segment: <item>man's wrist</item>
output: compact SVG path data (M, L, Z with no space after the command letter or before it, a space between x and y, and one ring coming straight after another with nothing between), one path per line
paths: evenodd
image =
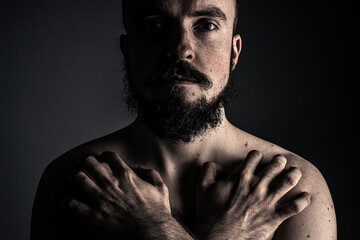
M158 240L156 239L172 240L179 239L192 240L194 239L189 232L184 229L179 222L169 214L165 214L158 216L152 221L145 221L141 233L141 239L149 239Z
M206 222L199 222L195 228L194 233L197 239L202 240L208 240L227 239L227 240L234 239L239 239L239 234L235 233L233 228L229 228L230 224L220 223L220 221L216 222L212 221L208 219Z

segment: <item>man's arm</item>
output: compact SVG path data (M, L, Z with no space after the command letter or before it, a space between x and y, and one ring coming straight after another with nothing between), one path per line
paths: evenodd
M52 162L45 170L39 183L33 206L31 224L31 234L30 239L35 240L62 239L101 239L101 236L109 230L98 229L94 227L90 227L89 221L94 221L95 215L90 216L83 221L79 221L79 218L74 218L74 212L70 215L67 207L70 202L64 200L75 196L75 199L87 199L92 200L97 199L90 195L84 196L82 187L74 183L73 179L79 164L78 159L86 159L86 155L82 153L76 154L66 154ZM146 212L142 212L141 215L145 221L141 227L134 229L133 226L124 229L131 230L135 233L139 233L148 235L142 239L192 239L179 223L170 215L164 214L155 222L150 221L153 218L146 216ZM154 172L149 170L139 169L136 174L141 174L143 178L148 179L150 182ZM133 224L132 217L123 215L124 224ZM119 215L118 208L110 213ZM78 216L84 216L85 213L80 211ZM128 239L127 236L119 239ZM107 220L111 219L109 214ZM72 204L78 203L73 201Z
M85 197L80 200L73 198L69 200L67 206L76 216L106 239L192 239L191 235L187 232L181 226L171 215L168 190L161 177L157 171L148 169L139 169L135 172L127 166L121 158L114 153L106 152L96 159L92 156L88 157L83 161L82 168L78 171L74 180L74 184ZM275 208L275 203L287 192L294 187L300 178L299 171L290 170L280 179L280 183L276 184L276 191L271 193L257 191L252 194L251 189L257 184L257 190L261 190L262 186L267 187L273 178L277 176L285 165L285 157L276 157L275 165L269 164L259 178L251 177L261 159L260 152L252 152L238 169L233 172L224 185L220 184L216 190L209 190L215 181L217 173L211 171L217 169L207 168L202 173L201 187L205 187L211 194L205 193L200 199L197 206L199 219L196 234L200 239L266 239L271 236L281 222L303 210L309 203L309 195L301 194L294 199L287 201L286 205ZM108 164L111 171L106 170L98 160ZM295 182L287 184L286 179L293 178ZM217 196L218 191L228 194ZM215 199L210 197L213 192L217 195ZM269 205L267 201L272 201Z
M70 198L65 207L71 210L72 214L98 233L102 238L110 239L193 239L172 216L171 214L168 190L161 177L157 171L148 169L137 169L137 174L125 164L123 160L115 153L105 152L98 159L93 156L90 156L83 160L82 166L74 178L74 183L77 188L83 195L82 199ZM109 165L111 173L98 160Z
M224 176L224 172L221 166L211 162L203 165L197 188L197 211L198 225L196 230L197 236L201 239L243 239L264 240L271 239L279 225L285 220L303 211L310 203L310 194L304 191L299 192L291 198L285 200L283 197L296 186L301 177L301 171L297 168L285 169L286 163L286 158L282 155L278 155L260 171L257 171L257 166L262 160L262 154L257 151L251 151L242 163L228 176Z

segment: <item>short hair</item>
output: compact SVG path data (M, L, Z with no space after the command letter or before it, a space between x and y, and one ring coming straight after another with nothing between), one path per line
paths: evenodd
M237 32L238 22L238 14L239 0L235 0L235 15L233 27L233 35ZM126 7L125 4L126 0L122 0L122 16L123 24L125 31L127 31L126 16L126 10L125 12Z

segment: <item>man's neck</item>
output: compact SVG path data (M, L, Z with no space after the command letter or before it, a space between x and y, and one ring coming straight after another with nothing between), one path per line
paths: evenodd
M176 143L157 138L138 118L131 126L133 138L141 148L144 155L148 156L147 162L152 166L153 166L167 174L172 175L173 169L177 169L182 166L190 164L198 163L199 165L207 161L212 161L216 155L228 146L227 141L231 140L234 133L233 129L234 127L229 123L224 114L223 113L222 121L216 128L210 129L200 136L193 138L191 142L187 143L181 142L176 142Z

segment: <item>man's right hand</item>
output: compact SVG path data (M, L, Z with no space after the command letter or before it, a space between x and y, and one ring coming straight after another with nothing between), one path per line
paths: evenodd
M71 209L75 216L79 217L83 222L94 229L103 237L107 239L115 239L132 238L139 239L159 234L155 230L173 220L171 214L168 189L157 171L148 169L138 169L137 174L125 164L125 163L117 154L110 152L105 152L100 157L101 161L107 163L110 167L112 173L107 170L95 157L91 156L87 157L81 164L82 168L76 175L74 183L79 191L84 192L84 199L71 199L66 206ZM137 175L140 174L142 178Z
M284 171L287 160L283 155L276 155L271 162L259 173L255 174L255 170L262 159L262 154L257 151L251 151L235 170L228 176L222 180L218 180L219 176L224 174L222 167L212 162L205 163L202 168L197 188L197 218L198 222L196 233L199 238L208 239L248 239L265 240L271 237L281 223L288 218L304 210L310 203L310 194L304 192L300 194L295 198L280 204L280 199L288 192L295 187L301 177L301 171L295 167Z

